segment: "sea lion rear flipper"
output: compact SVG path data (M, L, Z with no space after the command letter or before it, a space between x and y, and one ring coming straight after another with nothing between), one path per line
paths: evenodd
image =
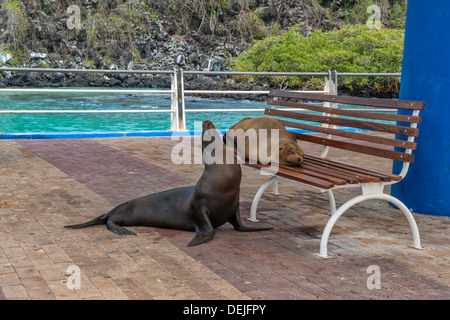
M112 232L122 236L123 235L135 235L137 234L127 229L120 226L114 222L109 219L108 219L107 223L106 223L109 230L112 231Z
M79 224L72 225L68 225L64 226L65 228L76 229L83 228L91 226L105 224L107 219L107 214L103 214L93 219L83 223Z
M240 219L240 214L239 207L236 211L236 213L230 218L228 222L231 223L236 231L246 232L261 231L266 230L270 230L274 228L270 227L248 227L243 225Z

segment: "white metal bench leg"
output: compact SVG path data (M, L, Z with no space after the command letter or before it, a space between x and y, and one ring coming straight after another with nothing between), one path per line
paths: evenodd
M331 215L336 211L336 207L335 198L333 193L332 190L327 190L328 198L329 196L330 208L330 215Z
M322 234L320 245L320 253L317 255L322 258L330 258L327 254L327 245L329 236L333 227L340 216L347 210L354 205L367 200L383 200L391 202L397 206L405 215L410 225L412 232L413 238L413 242L410 246L417 249L423 249L420 242L420 237L418 229L415 220L413 216L409 210L401 201L394 197L390 195L386 194L363 194L352 199L343 204L340 208L335 211L328 221Z
M274 195L278 195L280 194L279 192L278 185L278 181L275 181L273 185L273 193Z
M253 200L250 213L250 217L246 219L252 222L258 222L260 221L256 219L256 212L259 201L264 192L272 183L277 182L278 178L277 176L273 176L265 182L260 188L256 194Z

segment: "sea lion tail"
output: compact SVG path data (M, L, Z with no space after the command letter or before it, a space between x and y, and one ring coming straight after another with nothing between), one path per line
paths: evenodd
M98 225L106 224L107 220L107 214L103 214L93 219L83 223L79 224L64 226L65 228L76 229L87 227L91 226Z

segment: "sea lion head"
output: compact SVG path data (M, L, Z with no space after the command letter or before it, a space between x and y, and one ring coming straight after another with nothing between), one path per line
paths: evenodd
M202 130L203 128L202 135L202 151L210 144L215 142L217 144L220 139L219 135L215 126L210 120L205 120L202 125ZM222 143L223 142L219 143L222 144Z
M303 161L304 153L302 149L296 142L288 140L281 140L279 147L279 163L283 165L300 166Z

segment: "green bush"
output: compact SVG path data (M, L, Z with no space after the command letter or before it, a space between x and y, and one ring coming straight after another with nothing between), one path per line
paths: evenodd
M307 38L297 32L295 27L280 36L272 37L256 42L252 49L242 54L235 60L234 67L236 71L282 72L325 72L329 70L336 70L340 72L374 73L395 72L401 72L404 36L404 30L396 29L378 29L371 30L365 25L344 25L341 29L327 32L316 30ZM351 90L357 87L362 88L367 87L377 91L398 91L399 78L340 77L340 89L344 86ZM289 88L300 87L316 87L321 79L293 77L283 78L283 84ZM258 78L274 86L279 86L280 78Z

